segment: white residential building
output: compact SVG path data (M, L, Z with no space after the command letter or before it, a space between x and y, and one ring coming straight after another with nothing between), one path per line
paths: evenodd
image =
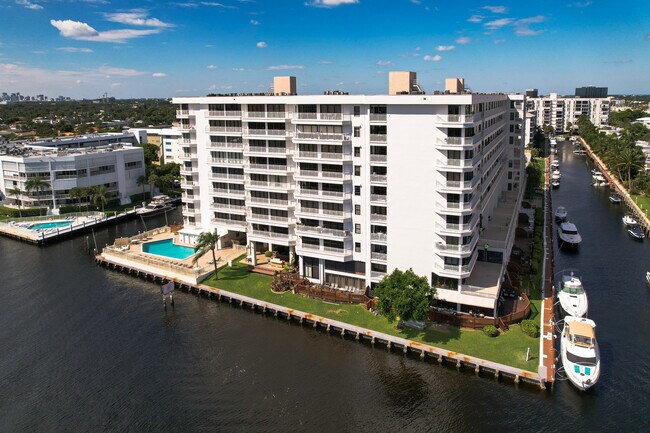
M569 96L567 97L560 96L556 93L550 93L550 95L534 98L530 98L527 100L529 111L536 116L537 126L542 127L546 125L552 126L556 132L564 132L569 130L569 123L575 126L580 115L587 115L592 123L596 126L608 125L610 117L610 107L613 97L599 98L585 98Z
M143 149L130 144L114 143L109 145L86 147L61 146L11 145L0 150L0 198L18 199L26 206L34 205L51 207L56 214L58 207L74 203L69 196L70 189L77 187L89 187L101 185L106 186L109 199L118 200L120 204L130 204L130 196L141 192L141 187L137 185L137 178L145 174ZM41 191L26 191L26 181L37 176L47 182L47 187ZM18 196L10 192L13 188L18 188L23 192Z
M190 243L200 232L217 230L223 242L246 237L252 261L256 252L273 249L292 257L297 256L300 272L314 282L361 290L370 287L394 269L411 269L424 276L437 288L440 305L464 311L471 310L491 315L496 313L501 284L511 251L524 184L524 131L525 99L523 95L468 93L425 95L415 83L412 74L405 77L402 90L391 88L391 95L295 95L295 80L276 81L275 95L241 95L175 98L184 148L182 174L184 228L180 233ZM401 81L391 77L391 87Z

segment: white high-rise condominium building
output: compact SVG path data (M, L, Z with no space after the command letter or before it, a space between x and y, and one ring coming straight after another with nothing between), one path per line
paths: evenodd
M536 117L537 126L542 127L546 125L552 126L556 132L563 132L569 130L569 123L575 126L579 117L585 114L593 124L597 126L608 125L610 117L610 107L613 97L597 98L585 98L573 96L562 97L555 93L550 93L549 95L536 98L527 98L529 112L533 113Z
M454 309L496 314L501 285L512 246L525 179L523 149L525 96L519 95L468 93L456 87L453 94L422 94L410 74L399 84L399 72L391 78L391 95L295 95L295 79L276 80L275 95L243 95L174 98L183 138L183 211L185 227L181 233L189 243L201 232L217 229L223 243L246 237L251 259L259 252L272 249L296 258L300 273L317 283L326 283L336 287L366 290L394 269L412 269L436 286L440 305Z

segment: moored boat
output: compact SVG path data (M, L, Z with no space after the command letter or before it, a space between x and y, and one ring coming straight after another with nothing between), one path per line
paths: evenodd
M619 194L615 193L614 193L609 196L610 203L611 202L614 204L620 204L622 200L621 196Z
M558 231L559 243L560 247L572 247L577 248L581 242L582 239L574 223L568 222L563 222L560 226Z
M571 271L563 275L558 285L558 299L561 307L567 315L575 317L582 317L586 316L588 309L588 299L581 280Z
M623 223L627 226L629 226L638 225L638 221L631 215L630 214L626 214L622 219Z
M649 285L650 283L650 272L649 270L646 274L646 279Z
M554 214L555 219L561 221L565 221L567 217L568 213L565 207L563 206L558 206Z
M632 225L630 226L629 226L627 231L629 235L633 238L637 240L642 240L645 238L645 234L641 227L638 225Z
M558 179L553 179L550 183L553 189L558 189L560 186L560 180Z
M173 207L167 204L163 203L159 203L151 202L145 206L136 210L136 214L145 217L153 216L173 209Z
M595 329L596 325L594 321L589 319L567 316L564 320L564 327L561 338L561 352L562 362L566 376L576 388L582 391L586 391L596 384L600 375L600 356L598 344L595 335Z

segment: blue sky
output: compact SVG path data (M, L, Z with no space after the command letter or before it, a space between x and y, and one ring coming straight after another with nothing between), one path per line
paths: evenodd
M612 93L650 93L650 0L564 0L491 2L414 0L142 0L138 2L118 0L0 0L0 91L93 98L105 93L119 98L191 96L213 92L266 91L275 75L297 75L300 94L340 89L354 93L386 93L389 70L410 70L418 72L419 83L429 92L444 87L444 77L464 77L467 85L476 91L520 91L533 86L544 92L572 93L576 85L607 85Z

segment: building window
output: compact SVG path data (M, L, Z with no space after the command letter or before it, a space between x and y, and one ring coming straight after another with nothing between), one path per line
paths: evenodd
M361 127L354 127L354 137L360 137L360 135Z
M361 234L361 224L357 223L355 225L355 234Z
M361 194L361 186L357 185L356 187L355 185L355 196L360 196Z
M361 174L361 166L355 166L354 168L354 172L355 176L360 176Z
M361 206L359 204L355 204L355 215L361 215Z
M359 117L360 115L360 106L354 106L353 110L354 114L355 117Z
M355 147L354 150L354 157L360 157L361 155L361 147Z
M360 253L361 251L361 243L357 242L356 244L355 242L355 252Z

